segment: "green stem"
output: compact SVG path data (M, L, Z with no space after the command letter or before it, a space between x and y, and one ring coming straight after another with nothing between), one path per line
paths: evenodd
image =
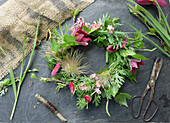
M12 112L10 118L11 121L13 119L13 115L14 115L17 103L20 90L21 84L19 82L17 93L16 99L13 106Z
M37 37L38 35L38 31L40 20L40 11L39 14L38 22L37 25L36 32L34 40L34 44L31 55L30 56L26 69L22 77L21 79L20 77L20 79L17 92L17 96L13 106L13 108L10 119L11 121L13 119L13 115L14 115L17 103L19 94L20 93L20 89L23 81L25 77L31 62L32 57L36 46ZM39 11L39 10L37 6L36 6L38 10Z
M148 38L143 35L145 39L146 39L152 43L153 44L166 55L169 57L170 57L170 54L169 54L166 52L153 41L152 40Z
M107 99L106 106L106 111L109 117L111 116L108 110L109 99Z

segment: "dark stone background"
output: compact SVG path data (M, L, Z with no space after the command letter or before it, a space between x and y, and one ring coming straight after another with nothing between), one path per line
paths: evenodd
M33 81L30 77L30 74L27 75L21 89L19 98L16 110L13 121L18 122L22 121L25 122L61 122L60 120L41 104L37 104L38 100L35 98L35 94L38 93L55 105L60 112L68 119L68 122L143 122L142 115L137 119L132 118L130 108L131 107L127 108L116 103L112 100L110 100L109 105L109 110L111 117L106 114L105 107L106 100L103 98L99 107L95 107L92 105L90 105L88 110L84 109L79 111L76 107L76 96L72 97L71 96L69 88L67 87L62 90L57 94L55 94L56 90L56 86L52 83L44 83L38 80L42 77L50 77L51 72L46 65L47 63L44 58L44 51L49 43L43 40L41 46L37 47L31 64L30 69L36 68L40 71L37 74L38 79ZM131 82L126 78L126 82L120 91L128 93L133 96L142 94L149 80L152 69L153 64L156 57L162 57L164 60L164 64L156 84L155 90L154 99L159 105L159 109L156 115L152 121L159 122L170 122L170 82L169 84L170 76L170 59L159 51L160 50L156 50L152 52L144 52L138 51L146 57L150 58L150 60L144 61L145 65L140 68L137 74L137 79L138 83ZM131 15L128 10L125 0L98 0L85 9L80 14L80 16L84 17L85 21L92 23L92 22L108 12L110 13L111 17L120 17L122 18L121 22L125 25L120 30L128 32L133 32L133 30L122 20L126 20L139 29L143 28L143 33L148 31L142 23L136 18ZM99 48L91 43L86 47L80 47L86 57L89 61L91 68L94 72L100 68L106 66L105 61L105 48ZM10 115L11 113L14 101L14 96L12 87L9 87L8 94L7 92L6 96L0 97L0 122L9 122ZM144 40L145 46L149 49L154 48L154 46L146 40ZM153 104L149 111L148 116L155 110L155 106ZM152 12L156 13L156 10L154 6L147 6ZM142 111L144 111L144 107L145 107L149 98L149 93L145 100ZM170 6L163 8L165 12L169 15ZM136 100L133 108L137 110L137 104L139 104L139 100ZM26 67L26 63L28 62L29 56L25 58L25 63L24 67ZM14 71L18 74L19 77L20 67ZM32 84L29 82L30 78L33 83L31 88L28 86ZM72 24L72 19L66 21L70 24ZM154 38L150 37L156 42L159 41ZM4 3L4 1L0 1L0 5ZM131 101L128 101L129 106ZM8 75L6 78L10 77ZM168 3L168 0L165 1ZM33 107L36 106L36 109Z

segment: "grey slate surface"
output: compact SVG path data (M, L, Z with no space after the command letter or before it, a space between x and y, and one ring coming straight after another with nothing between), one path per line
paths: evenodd
M22 86L16 110L13 121L16 122L56 122L58 123L61 122L60 120L41 104L37 104L38 100L34 97L36 93L39 93L57 107L57 108L68 120L68 122L95 122L142 122L142 115L137 119L132 118L131 114L130 109L120 105L111 100L109 104L109 110L111 117L108 116L105 111L105 105L106 101L104 98L101 102L101 106L97 107L90 105L88 110L84 109L79 111L76 107L76 97L71 97L69 88L65 88L55 95L56 89L55 91L56 86L52 83L45 83L38 81L42 77L50 77L51 71L47 68L43 53L43 48L44 50L48 42L42 41L42 45L36 49L33 60L31 64L30 68L37 68L39 71L37 80L30 80L34 82L31 88L29 87L30 83L29 84L30 74L28 74ZM150 74L152 69L153 63L156 57L162 57L164 60L164 64L156 84L154 99L159 105L159 109L156 115L152 121L157 122L170 122L170 74L170 59L166 56L162 54L158 49L152 52L138 52L151 59L147 61L144 61L145 65L140 68L137 74L137 79L138 83L131 82L126 78L126 82L120 91L128 93L133 96L142 94L148 82ZM145 33L147 30L143 24L129 13L127 7L125 0L97 0L97 1L85 9L81 12L80 16L84 17L85 21L92 23L92 22L108 12L110 13L111 17L121 17L122 21L125 25L120 29L123 31L134 31L122 20L126 20L139 29L142 28ZM104 48L99 48L91 43L86 47L80 47L86 57L89 61L91 68L94 72L100 68L106 66L105 61L105 55ZM14 96L13 92L12 87L10 87L6 96L0 97L0 122L9 122L10 115L14 101ZM144 40L146 48L155 48L152 44L145 40ZM149 115L154 111L155 107L153 104L148 114ZM147 103L149 96L148 94L143 107L143 111ZM168 7L164 8L164 11L168 14L170 7L169 5ZM146 7L150 9L154 12L156 9L152 6ZM20 67L15 71L19 77ZM135 108L137 111L137 105L139 100L135 102ZM66 22L72 24L72 18ZM29 55L25 61L28 62ZM151 38L157 42L158 42L155 38ZM4 4L1 0L0 4ZM129 106L131 101L128 101ZM36 106L36 109L33 107ZM6 78L10 76L8 75ZM168 0L165 1L168 2Z

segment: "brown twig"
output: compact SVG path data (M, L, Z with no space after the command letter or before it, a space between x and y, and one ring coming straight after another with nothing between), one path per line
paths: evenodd
M40 101L52 112L63 122L66 122L68 120L62 116L60 112L59 114L59 112L56 108L56 107L46 100L39 94L36 94L35 97Z

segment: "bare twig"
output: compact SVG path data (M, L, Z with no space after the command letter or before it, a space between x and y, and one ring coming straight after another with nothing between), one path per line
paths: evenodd
M39 94L36 94L35 97L40 101L52 112L63 122L66 122L68 120L62 116L60 112L59 114L59 112L56 108L56 107L46 100Z

